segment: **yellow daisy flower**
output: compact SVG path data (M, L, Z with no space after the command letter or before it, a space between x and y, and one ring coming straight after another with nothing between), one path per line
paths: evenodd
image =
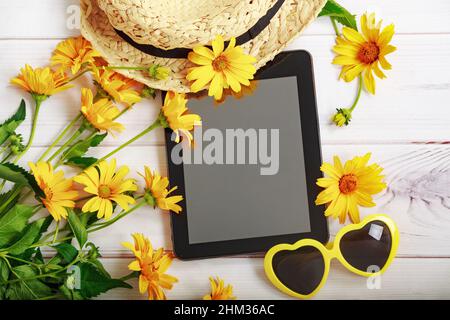
M338 156L334 156L334 166L328 163L324 163L320 168L329 177L320 178L316 181L318 186L325 188L318 196L315 202L317 205L328 204L325 215L335 218L339 217L340 223L344 223L348 213L352 223L358 223L360 219L358 206L369 207L376 206L372 199L372 195L381 192L387 185L383 182L384 176L380 175L383 169L376 164L368 165L367 164L372 154L368 153L362 157L355 157L351 160L347 161L343 166Z
M61 72L54 72L49 67L33 69L30 65L26 64L24 68L21 68L21 73L17 77L12 79L11 83L21 88L35 96L48 97L72 87L72 86L67 84L68 80L67 76Z
M175 132L177 136L175 141L178 143L180 140L180 135L183 134L190 141L192 141L192 136L191 132L194 128L195 125L201 125L201 116L194 114L188 114L188 109L186 106L187 100L184 94L181 94L173 92L168 92L166 95L163 107L161 109L161 114L163 122L163 127L169 127Z
M96 57L100 57L100 55L97 51L93 49L89 41L88 41L81 36L77 36L79 37L70 38L59 43L56 48L51 59L51 63L53 66L57 65L62 71L70 70L73 75L77 74L81 68L86 66L93 65Z
M151 169L144 165L144 175L141 174L145 181L146 186L145 191L147 196L146 199L151 205L156 206L163 210L169 210L174 212L178 214L182 211L182 207L176 204L183 200L183 197L179 195L173 196L168 196L179 187L174 187L169 190L167 188L169 185L169 181L167 177L161 177L156 171L152 172Z
M29 165L33 175L39 187L43 192L46 195L40 199L49 212L57 222L64 218L65 220L68 214L66 208L74 208L75 204L74 200L76 200L78 196L78 192L72 189L72 179L65 179L63 171L54 172L52 165L46 162L39 162L36 164L30 162Z
M136 191L137 187L133 179L124 179L130 169L126 166L122 166L116 172L116 162L114 158L110 163L103 161L96 165L87 169L81 174L74 178L74 181L85 186L84 191L95 196L85 203L82 209L83 212L97 212L97 217L100 218L104 217L107 221L113 215L113 202L117 203L123 210L128 210L128 206L135 203L135 199L125 193L129 192Z
M253 64L257 61L254 57L244 54L242 48L236 45L236 38L231 38L226 49L224 47L224 40L219 34L212 42L212 50L203 46L197 46L188 54L188 59L197 66L190 68L186 78L187 80L194 81L191 86L192 92L197 92L209 85L208 96L214 96L215 100L220 100L222 96L224 88L230 88L235 92L241 91L241 84L248 87L250 84L249 80L253 79L256 69Z
M211 289L211 293L203 297L203 300L234 300L237 298L233 296L233 287L230 285L225 286L224 281L218 277L215 279L211 277L210 279Z
M370 93L375 94L375 80L372 71L378 78L382 79L386 77L380 67L386 70L390 70L392 68L391 64L387 62L385 56L395 51L397 48L389 44L394 34L394 24L385 27L380 33L382 20L376 23L374 14L369 15L365 14L361 17L361 25L362 33L347 27L343 27L343 36L337 37L336 44L333 49L337 55L332 64L342 65L342 71L339 77L349 82L362 73L365 87Z
M219 105L223 103L227 98L232 96L233 97L238 100L243 98L249 96L253 95L256 90L258 86L258 81L256 80L252 80L254 81L250 81L250 85L246 86L242 85L241 87L241 91L237 92L234 92L234 91L230 89L226 89L224 90L222 98L218 100L215 100L215 105Z
M178 282L177 278L165 273L171 265L173 258L172 254L165 254L163 248L154 251L150 241L144 235L136 233L132 235L134 239L134 244L125 241L122 245L132 251L136 258L128 267L130 271L136 271L140 272L139 281L139 287L140 293L148 292L148 300L166 300L166 295L164 291L172 289L174 283Z
M106 93L108 95L112 98L115 102L122 103L126 106L129 107L141 101L141 97L139 91L134 89L140 86L139 83L120 74L116 72L102 68L93 68L92 74L95 81Z
M91 89L86 88L82 88L81 101L81 111L84 116L89 123L97 129L101 131L113 132L114 131L119 132L123 131L124 127L119 123L113 120L120 114L120 110L109 100L105 98L100 99L94 103L93 101L94 99Z

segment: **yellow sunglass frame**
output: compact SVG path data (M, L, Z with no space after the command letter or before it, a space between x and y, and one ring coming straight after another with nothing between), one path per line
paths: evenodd
M293 244L280 244L273 247L266 254L264 260L264 267L266 275L273 285L283 292L291 296L302 299L308 299L314 296L324 285L328 277L331 259L337 258L343 266L344 266L350 271L358 275L366 277L378 276L384 272L390 265L396 254L399 242L399 232L397 226L391 218L383 214L374 214L365 217L360 223L347 225L340 230L336 235L334 242L325 245L313 239L303 239ZM348 263L343 256L340 250L340 241L344 235L351 231L360 229L372 221L380 221L385 223L391 232L391 237L392 241L390 254L383 268L377 272L365 272L357 269ZM307 295L297 293L286 286L279 280L274 271L272 262L274 255L281 251L293 251L305 246L311 246L317 249L321 252L324 259L324 274L319 284L316 289Z

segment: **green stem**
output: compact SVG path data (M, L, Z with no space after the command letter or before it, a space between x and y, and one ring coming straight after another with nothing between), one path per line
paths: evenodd
M62 165L63 164L65 159L66 159L66 155L70 153L75 147L77 143L75 143L70 147L69 147L66 153L62 155L60 159L58 161L55 166L55 169ZM98 132L99 131L95 130L85 139L82 140L88 140L90 139L98 133Z
M137 278L139 276L139 272L134 271L132 272L127 275L120 278L120 280L125 281L129 280L130 279Z
M331 22L334 30L336 34L336 36L340 36L340 34L336 21L334 17L330 17Z
M359 75L358 82L358 88L357 95L353 104L349 110L351 113L354 110L358 103L360 99L363 85L363 82L362 75Z
M3 159L2 159L1 163L5 163L13 154L13 153L11 150L8 155Z
M10 146L10 144L8 144L0 148L0 154L3 154Z
M15 274L18 279L10 280L2 283L5 285L5 284L9 284L17 282L23 282L25 283L32 280L49 277L52 277L57 274L65 271L73 265L79 262L80 260L80 252L77 257L69 264L67 265L63 268L59 270L55 271L45 274L37 275L32 277L26 278L21 278L16 275L18 274Z
M72 135L70 139L69 139L52 155L47 161L49 162L56 158L66 147L70 145L84 132L85 128L86 127L82 126Z
M37 162L42 161L58 143L63 139L74 125L81 119L82 115L80 112L79 115L74 119L72 121L69 125L65 127L65 128L58 136L54 141L46 150L41 156L38 160Z
M88 68L82 71L77 75L71 78L68 82L71 82L76 80L85 74L87 72L92 70L89 68Z
M159 118L153 123L153 124L146 129L144 130L133 138L129 140L108 154L97 161L97 163L98 163L107 159L113 155L120 151L129 145L133 143L141 138L150 132L154 129L161 126L161 124Z
M21 187L14 187L12 194L8 197L8 198L0 207L0 212L3 212L4 209L8 207L8 206L13 200L17 195L19 195L22 189Z
M65 298L60 294L56 294L54 295L53 295L37 299L38 300L40 301L51 300L59 298Z
M41 264L36 264L30 261L24 260L13 256L7 255L5 255L5 258L11 259L16 261L20 262L34 266L38 268L40 268Z
M143 201L140 201L134 206L130 209L122 212L117 215L116 217L103 223L97 224L90 226L95 228L93 229L87 230L88 233L92 233L103 229L109 226L125 217L141 207L146 204L145 200L141 200ZM65 237L63 238L55 240L57 241L47 242L42 242L36 243L31 245L30 248L42 247L54 245L56 243L58 243L70 240L74 237ZM47 239L52 236L52 232L42 238L41 241L45 241ZM141 199L143 198L137 198L139 199L137 200Z
M88 230L87 232L90 233L98 231L103 229L109 226L133 212L141 207L146 204L145 200L143 200L139 202L132 208L119 214L114 218L103 223L95 225L92 226L97 228Z
M54 244L56 242L58 234L59 228L59 220L56 224L55 230L52 243Z
M106 66L105 69L110 70L131 70L144 71L149 69L145 67L136 67L118 66Z
M32 122L32 126L29 139L27 144L24 149L16 158L14 162L15 163L17 163L20 159L30 148L33 142L35 134L37 123L39 113L41 105L43 101L42 99L36 98L35 99L35 110Z
M0 185L0 193L2 191L6 183L6 179L5 181L4 179Z
M124 109L115 117L112 119L114 120L118 119L120 117L131 109L133 108L130 107L128 107Z

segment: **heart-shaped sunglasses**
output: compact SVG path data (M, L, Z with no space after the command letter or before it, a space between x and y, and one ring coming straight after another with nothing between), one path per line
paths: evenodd
M336 257L347 269L356 274L367 277L376 276L384 272L390 264L395 256L399 241L399 233L394 221L385 215L377 214L368 216L360 223L345 226L337 234L334 242L325 246L321 243L312 239L303 239L293 244L280 244L273 247L267 252L264 261L265 272L270 281L280 290L285 293L298 298L309 298L315 295L325 283L328 276L331 260Z

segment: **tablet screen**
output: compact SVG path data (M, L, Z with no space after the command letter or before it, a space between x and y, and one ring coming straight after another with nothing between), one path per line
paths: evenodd
M203 126L195 131L195 145L192 150L183 154L185 191L189 242L193 244L310 232L311 228L310 224L306 183L297 77L289 77L260 80L254 83L252 93L241 98L229 97L222 104L215 106L212 98L192 99L188 103L192 112L202 116Z

